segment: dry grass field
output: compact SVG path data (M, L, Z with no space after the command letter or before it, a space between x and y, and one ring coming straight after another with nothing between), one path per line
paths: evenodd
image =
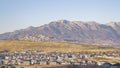
M1 40L0 43L0 50L17 51L15 50L39 50L54 51L69 52L105 52L110 51L108 52L113 51L119 51L119 49L110 48L106 47L102 47L93 45L86 45L75 43L60 42L38 42L24 41L10 40Z

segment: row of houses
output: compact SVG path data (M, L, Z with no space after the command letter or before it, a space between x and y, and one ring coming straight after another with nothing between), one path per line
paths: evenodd
M99 53L85 53L75 52L77 53L70 52L66 53L58 52L50 52L38 50L25 50L27 51L22 51L8 52L4 51L0 52L0 65L46 65L50 64L55 65L59 64L68 65L70 64L79 65L85 66L90 65L96 65L101 66L107 68L108 65L106 64L109 62L98 62L94 61L86 60L88 58L92 58L101 56L106 55L108 57L118 57L119 55L119 53L110 53L112 52L108 53L101 52ZM118 63L111 63L113 64L109 63L110 64L111 64L111 67L114 68L115 68L115 65L117 64L118 66ZM80 61L78 60L79 58L80 60Z

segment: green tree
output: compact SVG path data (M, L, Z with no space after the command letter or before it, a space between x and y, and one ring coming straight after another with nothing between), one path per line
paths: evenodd
M5 66L1 66L0 68L5 68Z

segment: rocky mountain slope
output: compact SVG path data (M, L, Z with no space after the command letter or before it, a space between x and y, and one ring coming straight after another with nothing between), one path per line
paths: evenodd
M120 22L111 22L107 24L100 24L93 21L86 22L78 21L59 20L57 21L53 21L48 24L42 25L44 26L36 27L32 27L32 26L25 29L17 30L13 32L3 33L5 34L0 34L0 38L1 40L12 39L24 40L39 41L61 41L72 42L76 42L88 44L93 44L108 45L112 45L117 44L118 46L120 39Z

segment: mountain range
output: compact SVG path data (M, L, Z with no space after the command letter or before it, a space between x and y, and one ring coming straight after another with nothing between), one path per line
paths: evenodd
M120 22L112 22L105 24L101 24L97 23L94 21L82 22L84 21L73 21L63 20L59 20L57 21L53 21L48 24L43 25L38 27L33 27L31 26L25 29L23 29L17 30L13 32L9 32L1 34L0 35L0 40L6 40L10 39L21 40L38 41L55 41L70 42L74 42L86 44L90 44L105 45L118 45L120 44L119 40L120 42Z

